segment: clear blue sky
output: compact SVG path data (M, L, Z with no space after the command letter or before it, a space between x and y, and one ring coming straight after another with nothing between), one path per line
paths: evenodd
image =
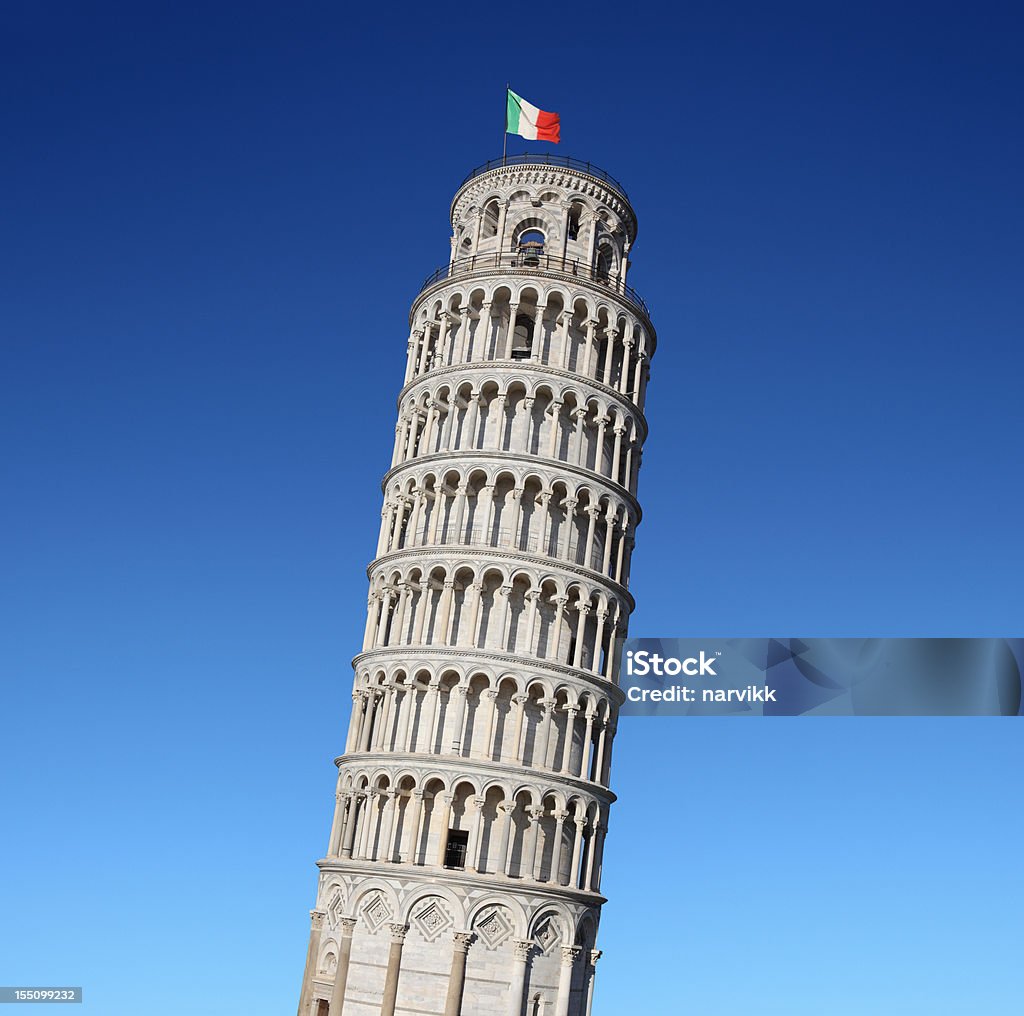
M1021 634L1022 558L1024 64L1019 4L592 5L522 9L499 6L344 9L340 4L5 4L0 42L0 431L3 435L0 983L83 983L95 1016L276 1015L296 1006L318 857L324 850L365 597L404 357L407 309L423 278L447 257L447 204L467 169L499 153L504 82L564 119L562 153L595 161L625 182L641 220L631 281L648 298L659 333L640 495L646 508L633 567L634 635ZM1014 721L623 720L615 754L616 807L608 840L597 1015L690 1012L706 1016L937 1016L1020 1012L1022 728Z

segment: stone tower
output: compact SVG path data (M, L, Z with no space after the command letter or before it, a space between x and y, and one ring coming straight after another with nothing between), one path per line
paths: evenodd
M369 569L370 592L363 650L354 659L353 711L345 751L338 759L336 810L318 885L298 1016L392 1016L398 1013L467 1016L586 1016L593 999L604 840L612 801L609 774L619 704L618 665L633 601L628 589L630 556L640 512L635 493L646 426L642 409L655 337L645 304L626 283L628 256L638 226L624 189L615 179L588 163L556 157L518 155L470 172L453 199L450 261L426 280L410 311L411 334L391 467L383 479L384 503L377 553Z

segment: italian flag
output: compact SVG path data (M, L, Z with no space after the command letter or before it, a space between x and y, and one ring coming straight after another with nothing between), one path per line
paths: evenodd
M541 110L515 93L511 89L507 89L507 101L506 132L532 140L538 140L559 143L560 121L559 114Z

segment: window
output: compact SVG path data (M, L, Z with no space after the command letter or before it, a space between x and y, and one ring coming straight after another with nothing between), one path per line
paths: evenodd
M465 869L468 841L468 832L450 829L448 835L444 864L445 868L460 869Z
M585 207L578 202L574 202L570 207L568 218L567 231L568 240L575 240L579 238L581 216Z
M596 266L596 274L599 279L607 280L611 277L614 260L611 245L603 244L598 248Z
M492 199L484 206L483 213L483 221L481 231L481 237L486 238L496 236L499 218L499 210L497 200Z
M522 360L529 359L532 348L532 343L534 322L527 314L517 314L513 335L512 360Z

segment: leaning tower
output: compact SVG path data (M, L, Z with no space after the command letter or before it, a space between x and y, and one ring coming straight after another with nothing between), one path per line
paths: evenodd
M631 549L640 515L635 489L646 428L643 406L655 336L645 304L625 281L637 220L622 185L588 162L520 155L472 171L453 197L450 261L426 280L411 309L408 354L376 554L368 569L370 591L363 649L355 658L352 718L338 773L334 820L320 874L298 1016L394 1016L589 1016L593 1000L604 844L612 801L609 776L619 704L618 666L633 600L628 588Z

